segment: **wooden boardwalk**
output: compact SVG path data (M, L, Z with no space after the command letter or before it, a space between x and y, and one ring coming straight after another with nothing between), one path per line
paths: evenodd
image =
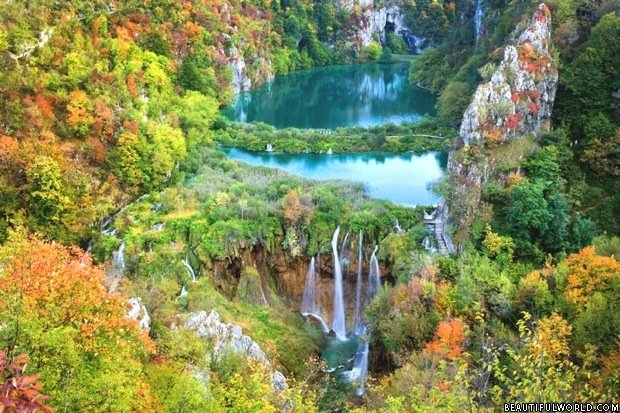
M448 217L447 211L447 207L443 198L438 204L436 210L433 214L424 214L424 224L433 226L435 238L437 243L439 252L443 255L447 255L455 252L455 251L449 236L445 231L445 228Z

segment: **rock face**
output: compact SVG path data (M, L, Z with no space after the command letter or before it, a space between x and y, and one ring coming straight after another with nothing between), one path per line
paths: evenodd
M534 14L528 27L517 36L515 44L506 47L502 61L489 82L480 85L464 115L459 134L464 144L486 144L491 146L528 133L537 134L550 118L557 88L558 74L550 53L551 19L549 9L541 3Z
M140 297L129 298L128 303L130 307L126 315L129 319L137 320L141 329L146 331L150 331L150 323L151 319L146 308L142 303Z
M243 55L239 52L237 48L233 46L230 53L229 60L229 64L231 68L232 72L232 86L235 93L239 93L241 91L246 91L250 89L252 85L251 80L248 75L245 61Z
M459 134L463 147L449 155L448 169L453 189L450 205L457 243L465 241L474 216L481 214L481 189L491 180L497 178L497 165L511 163L519 165L519 157L525 156L527 149L518 144L523 137L529 135L537 136L547 128L552 111L558 80L558 73L551 54L551 19L549 9L540 3L526 27L514 35L512 44L505 47L502 61L493 72L489 82L479 85L464 115ZM502 151L511 154L513 159L507 159L500 148L495 148L507 144L513 145L510 151Z
M230 5L223 2L219 8L220 21L226 25L227 31L223 33L219 33L220 39L220 45L217 50L220 61L229 67L232 73L232 78L231 85L234 93L250 90L254 86L272 80L274 75L271 64L269 51L267 47L251 53L248 46L249 40L240 36L235 36L238 32L237 24L233 20L230 11ZM264 30L256 33L257 39L253 39L259 44L268 43L269 30ZM264 27L269 27L269 20L266 14L259 11L257 11L259 19Z
M363 47L367 47L376 36L383 45L386 41L386 33L393 32L404 40L407 45L410 52L420 53L422 44L425 39L412 33L406 26L404 22L405 18L398 5L386 5L376 6L373 0L360 0L357 4L363 11L357 29L354 33L351 40L359 44ZM343 1L340 5L350 13L356 5L353 1Z
M208 356L215 360L226 351L231 350L248 358L259 362L268 367L272 367L264 352L257 343L248 336L243 334L241 327L237 325L222 322L218 313L214 311L207 312L202 310L201 312L190 314L185 322L184 327L194 331L201 337L213 340L214 344L212 352ZM287 388L286 378L281 372L274 370L272 376L272 387L276 390L281 391Z

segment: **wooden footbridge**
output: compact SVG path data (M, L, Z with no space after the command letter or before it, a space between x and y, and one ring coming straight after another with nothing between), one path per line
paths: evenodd
M445 231L448 218L448 210L445 202L442 198L439 202L435 211L431 214L424 212L424 224L433 226L434 233L438 248L440 253L444 255L450 254L456 252L449 236Z

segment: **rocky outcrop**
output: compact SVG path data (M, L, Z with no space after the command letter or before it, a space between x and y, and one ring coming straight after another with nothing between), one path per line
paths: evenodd
M243 56L234 45L231 49L229 58L228 62L232 72L232 87L234 92L238 93L241 91L246 91L250 89L252 85L252 83L247 71L247 67Z
M188 315L184 325L185 328L195 331L198 336L209 340L213 342L213 347L211 352L206 356L215 361L227 351L231 350L237 353L262 364L271 369L271 365L266 355L259 345L247 335L243 335L242 329L238 325L222 322L218 313L214 311L202 311ZM285 376L280 372L274 369L272 375L272 387L278 391L283 391L288 387ZM203 379L209 376L204 374L198 374Z
M367 47L375 37L384 45L386 41L386 36L388 32L393 32L404 40L407 45L410 52L417 53L421 53L421 47L425 39L423 37L415 35L405 24L405 17L398 5L384 5L377 7L372 0L362 0L357 4L363 11L352 38L354 42L358 43L363 47ZM352 11L355 6L354 1L345 1L340 4L348 11Z
M502 61L491 77L490 81L478 87L471 102L464 115L459 134L464 144L484 144L491 146L501 143L509 139L530 133L537 134L544 128L544 123L550 119L557 86L558 74L550 52L551 19L549 10L544 4L540 4L533 16L529 26L517 36L515 44L506 47Z
M548 128L557 87L558 73L551 54L551 18L549 10L544 4L540 4L525 28L515 33L512 44L505 47L502 60L492 74L489 82L479 85L463 117L459 133L463 146L450 154L448 168L453 189L450 201L451 217L456 228L455 241L459 243L466 241L471 224L475 216L481 216L486 208L480 203L482 188L493 179L499 180L497 167L500 163L506 171L508 165L518 166L521 158L532 149L527 145L519 144L525 136L537 136ZM511 145L510 151L502 148L507 144Z

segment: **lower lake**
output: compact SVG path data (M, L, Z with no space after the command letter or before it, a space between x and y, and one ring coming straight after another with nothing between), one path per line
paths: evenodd
M440 197L433 192L431 186L444 175L447 162L447 155L439 152L430 152L422 154L405 153L401 154L370 152L372 153L326 154L299 154L257 153L235 148L221 148L232 159L244 162L248 164L282 169L299 176L313 180L345 180L364 184L368 195L373 198L382 199L403 205L433 205Z

